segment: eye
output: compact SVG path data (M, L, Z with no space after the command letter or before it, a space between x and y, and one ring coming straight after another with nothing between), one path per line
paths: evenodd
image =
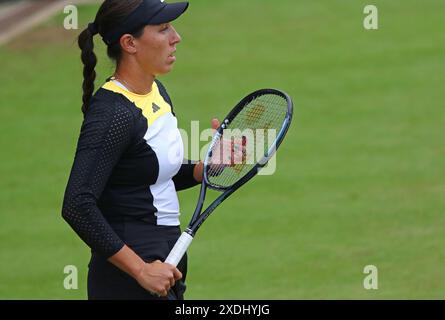
M169 25L167 24L166 24L162 26L160 31L163 32L168 30L169 29Z

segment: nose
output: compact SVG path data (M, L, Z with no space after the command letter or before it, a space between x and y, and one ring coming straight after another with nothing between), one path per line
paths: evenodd
M182 41L181 37L173 26L171 26L173 32L172 33L171 44L173 45L177 44Z

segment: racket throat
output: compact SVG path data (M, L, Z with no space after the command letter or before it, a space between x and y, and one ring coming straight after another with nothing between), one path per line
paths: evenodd
M200 192L196 208L191 219L191 223L190 223L188 228L185 231L189 230L191 235L194 236L195 232L193 231L192 230L191 226L194 221L198 220L198 218L201 213L202 208L205 200L206 194L206 184L204 178L201 184Z
M188 234L193 238L195 237L195 233L192 229L188 228L186 228L183 232L183 233L187 233Z

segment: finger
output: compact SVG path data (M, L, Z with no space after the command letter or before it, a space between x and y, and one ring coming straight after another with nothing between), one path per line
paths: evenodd
M182 278L182 273L176 268L173 270L174 276L175 281L176 281Z
M247 153L246 149L247 141L247 137L243 135L242 138L242 163L244 164L246 161L246 157Z
M165 274L167 278L166 280L169 282L171 282L172 279L174 282L174 268L176 268L170 265L171 267L172 268L167 271L166 272Z
M169 280L170 282L170 287L173 287L175 284L175 279L174 278L170 278Z
M211 122L212 129L215 130L220 126L220 123L218 119L217 118L213 118Z
M231 151L230 164L232 167L235 163L235 137L231 137Z
M151 294L157 297L161 297L161 294L158 292L153 291L149 291Z
M168 293L168 290L164 290L162 291L158 294L162 297L166 297Z
M170 264L166 263L167 265L171 267L169 271L171 271L171 274L169 274L169 277L174 279L175 281L181 279L182 277L182 273L174 266Z

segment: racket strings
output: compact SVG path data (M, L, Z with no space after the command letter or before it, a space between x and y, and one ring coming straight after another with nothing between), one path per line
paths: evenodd
M274 94L266 94L255 98L246 105L243 108L228 125L217 142L213 144L207 160L207 176L210 184L220 187L227 187L231 186L239 180L255 166L263 157L268 155L271 148L275 143L277 136L280 131L286 116L288 105L287 101L284 97Z

